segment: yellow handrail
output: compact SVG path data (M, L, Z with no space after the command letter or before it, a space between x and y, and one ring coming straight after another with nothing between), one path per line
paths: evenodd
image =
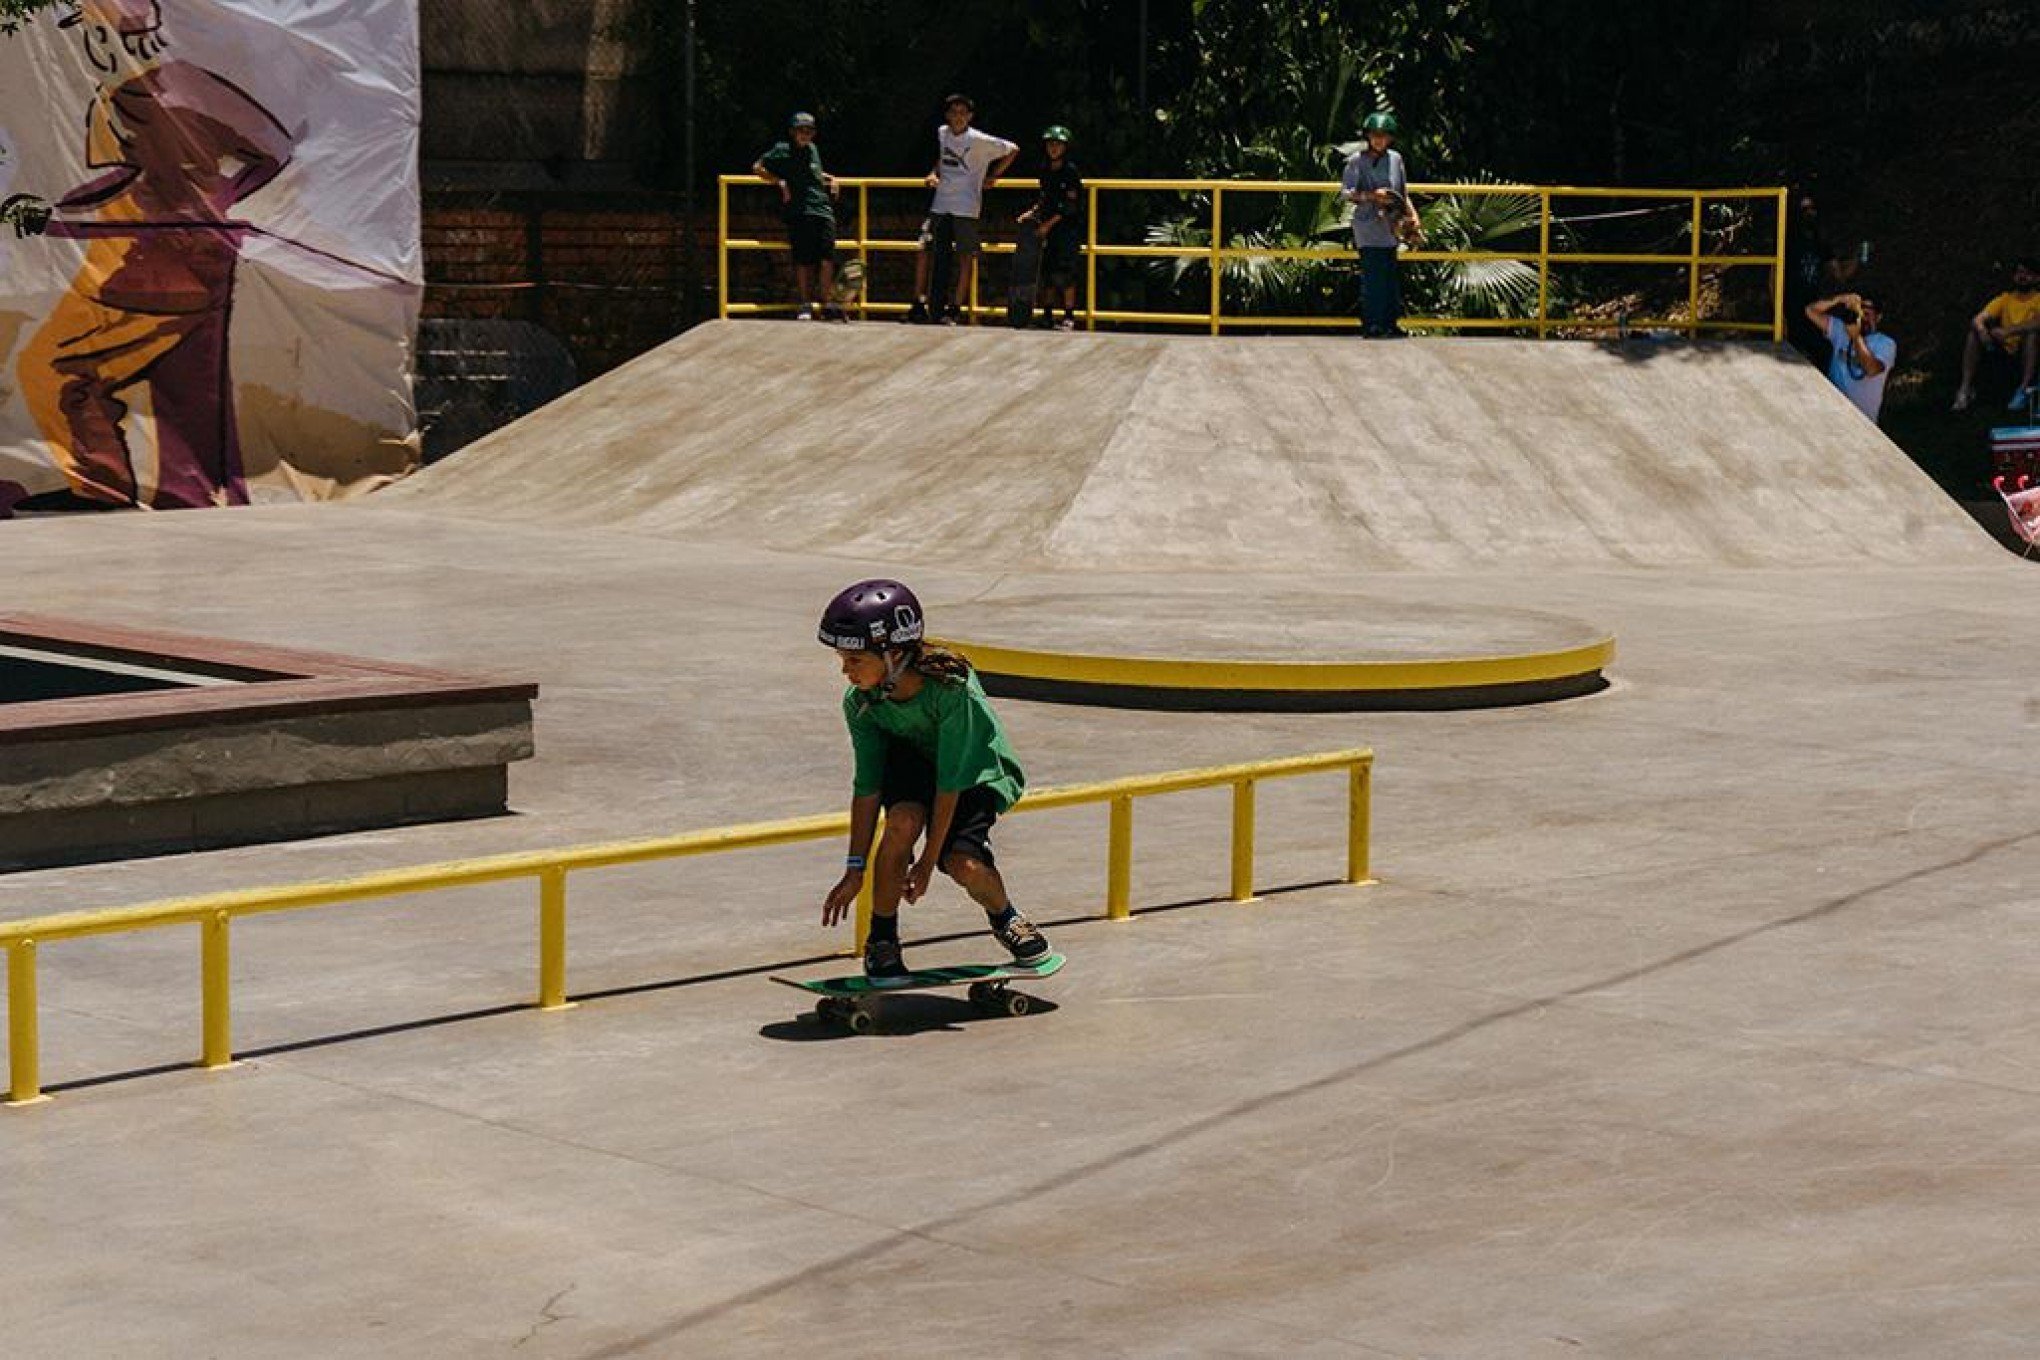
M201 1066L215 1068L231 1065L230 922L236 917L526 878L540 881L538 1009L558 1010L570 1007L566 986L566 883L568 872L813 840L848 834L849 817L841 813L705 830L664 837L443 862L330 881L248 889L0 922L0 941L7 958L9 1105L41 1102L37 951L53 941L190 924L201 926ZM1101 801L1111 804L1105 917L1116 921L1130 918L1132 803L1136 797L1226 785L1234 788L1231 900L1249 900L1253 886L1254 787L1258 780L1337 770L1349 773L1346 883L1368 883L1372 751L1362 748L1058 787L1029 792L1014 811L1035 812ZM859 912L857 943L869 916Z
M1543 337L1555 329L1674 329L1695 337L1703 333L1766 334L1775 342L1784 339L1784 300L1786 191L1783 187L1666 188L1480 183L1419 183L1409 186L1413 196L1535 196L1539 206L1538 244L1534 250L1406 250L1402 258L1414 262L1525 261L1538 267L1537 314L1519 318L1404 317L1405 325L1424 328L1521 329ZM1216 335L1228 327L1337 329L1359 325L1356 317L1227 314L1224 307L1222 264L1232 260L1351 260L1351 251L1334 248L1256 247L1224 243L1225 196L1240 193L1335 193L1340 186L1333 181L1087 178L1089 200L1086 228L1086 319L1092 329L1101 321L1140 325L1197 325ZM1687 273L1686 318L1612 320L1555 318L1549 314L1552 266L1612 264L1679 268ZM1636 200L1691 205L1690 242L1684 253L1553 250L1553 201L1564 199ZM1205 311L1180 313L1105 309L1097 307L1097 262L1114 258L1191 258L1204 260L1212 273ZM1198 193L1210 196L1210 241L1208 245L1164 246L1099 241L1098 230L1100 193ZM1776 206L1777 247L1747 254L1701 253L1705 204L1721 200L1768 200ZM1770 275L1768 321L1761 323L1703 319L1699 316L1702 270L1745 267L1766 269ZM720 176L718 236L719 317L791 313L792 304L735 302L729 298L730 260L734 253L788 251L786 241L729 235L729 194L733 188L766 188L766 182L748 174ZM871 253L918 251L916 239L871 237L869 191L925 189L919 177L839 176L838 184L857 193L856 238L837 242L868 263ZM1001 179L991 191L1033 189L1039 181L1019 176ZM864 314L906 312L906 303L867 301ZM974 317L1004 310L978 304L975 275L967 309ZM985 254L1011 253L1011 244L986 242Z

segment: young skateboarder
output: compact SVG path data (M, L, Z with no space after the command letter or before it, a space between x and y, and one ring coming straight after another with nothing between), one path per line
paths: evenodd
M783 219L788 230L798 304L797 320L812 320L818 313L826 320L847 320L834 305L835 277L835 201L839 192L836 180L824 171L816 143L817 123L812 113L794 112L789 121L787 139L773 145L753 164L753 173L780 189Z
M962 656L924 642L923 614L914 593L898 581L879 579L855 583L831 600L820 621L819 641L835 650L849 687L842 704L855 759L851 827L844 873L823 901L822 924L831 928L851 910L862 886L881 808L885 815L884 835L871 862L873 913L863 961L867 977L886 978L906 976L899 939L898 908L923 897L936 867L956 881L985 910L990 930L1020 963L1036 962L1050 953L1047 939L1011 905L988 838L996 819L1014 804L1024 790L1024 774L975 674ZM914 853L925 831L926 848Z
M1040 287L1045 299L1044 324L1054 324L1060 330L1075 330L1078 267L1084 230L1085 191L1082 177L1067 155L1071 137L1067 127L1052 124L1042 134L1046 165L1040 176L1037 200L1019 219L1041 238ZM1053 312L1060 299L1064 316L1059 323L1053 322Z
M974 102L960 92L945 99L944 125L937 129L938 159L924 181L934 192L929 213L921 230L916 272L916 299L907 316L912 323L956 322L969 295L980 247L980 217L983 191L997 182L1020 152L1017 144L973 128ZM938 256L947 261L946 271L934 268Z

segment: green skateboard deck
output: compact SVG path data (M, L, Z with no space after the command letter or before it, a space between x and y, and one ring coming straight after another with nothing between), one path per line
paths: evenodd
M1034 964L975 964L914 971L900 978L876 980L858 974L804 981L771 975L771 981L818 995L817 1014L821 1019L841 1022L857 1033L868 1032L876 1022L871 1007L876 998L887 994L960 986L967 986L970 1001L986 1013L1024 1015L1032 1008L1031 998L1007 988L1011 980L1046 977L1059 971L1067 961L1063 955L1052 953Z

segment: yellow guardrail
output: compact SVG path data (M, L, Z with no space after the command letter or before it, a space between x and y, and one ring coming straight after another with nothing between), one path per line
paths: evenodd
M37 969L39 947L55 941L183 925L200 927L202 1052L197 1065L211 1069L231 1065L230 924L236 917L328 906L360 900L527 878L538 879L538 1009L566 1010L566 880L569 872L828 838L848 834L849 817L842 813L684 833L674 836L424 865L336 881L242 890L116 908L59 914L0 923L7 964L9 1105L27 1105L42 1101ZM1129 919L1133 800L1137 797L1222 786L1233 788L1230 900L1251 901L1254 875L1255 789L1260 780L1339 770L1348 772L1347 864L1344 882L1368 882L1372 751L1349 750L1030 791L1014 811L1032 812L1098 802L1110 803L1105 918ZM869 923L869 878L856 923L858 946Z
M1781 342L1785 333L1786 188L1630 188L1474 183L1411 184L1411 196L1536 195L1539 201L1538 248L1532 252L1404 250L1407 261L1534 261L1538 271L1538 307L1534 318L1471 318L1404 316L1402 325L1420 328L1533 330L1541 339L1554 330L1671 329L1689 334L1757 334ZM1353 260L1352 250L1335 248L1268 248L1224 244L1224 201L1228 194L1335 193L1337 182L1110 178L1088 180L1085 315L1087 328L1106 323L1206 326L1214 336L1229 326L1263 328L1354 328L1358 317L1239 315L1224 311L1221 267L1227 259ZM1688 315L1684 318L1583 318L1550 316L1550 284L1553 265L1682 266L1688 273ZM1681 253L1636 253L1553 250L1554 199L1690 202L1690 249ZM1210 263L1209 303L1203 312L1151 312L1098 308L1097 262L1113 258L1202 258ZM1211 243L1207 246L1122 245L1098 240L1100 195L1129 191L1209 194ZM1775 231L1771 249L1745 254L1702 254L1704 208L1711 201L1768 200L1775 206ZM1699 316L1703 269L1753 267L1770 269L1770 319L1765 322L1706 320ZM731 301L730 266L732 252L787 252L787 242L730 236L732 189L767 189L769 182L744 174L720 176L718 210L718 314L723 317L791 312L791 305ZM837 176L838 185L855 193L855 234L836 243L868 266L872 253L916 251L916 239L871 236L871 190L926 190L921 178ZM858 314L904 314L910 304L862 299ZM1035 179L1013 176L999 181L990 192L1036 188ZM974 278L968 307L974 317L1004 310L980 305ZM986 242L985 253L1011 253L1013 245Z

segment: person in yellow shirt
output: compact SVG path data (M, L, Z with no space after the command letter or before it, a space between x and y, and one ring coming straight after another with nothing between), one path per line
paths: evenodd
M2008 408L2027 407L2030 416L2035 399L2036 359L2040 359L2040 262L2028 256L2015 262L2009 290L1992 299L1972 320L1965 341L1961 380L1952 408L1961 412L1974 403L1977 371L1986 354L2000 355L2014 367L2017 379Z

